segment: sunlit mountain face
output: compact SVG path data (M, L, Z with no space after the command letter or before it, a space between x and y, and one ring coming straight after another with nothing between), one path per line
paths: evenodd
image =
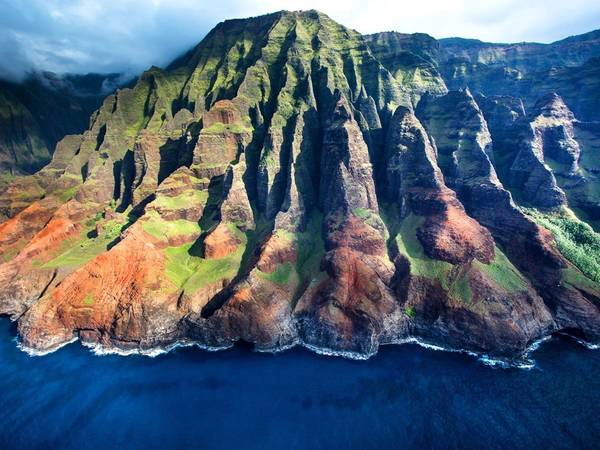
M0 312L17 320L22 346L33 352L48 352L74 340L124 352L149 352L183 343L223 349L243 340L264 351L302 345L326 353L366 358L376 353L380 345L411 340L483 354L504 361L521 361L534 343L561 331L593 345L600 338L600 195L599 54L597 31L551 44L494 44L458 39L437 40L422 34L385 33L363 36L316 11L279 13L218 24L198 45L164 69L152 67L128 86L106 96L81 134L68 134L53 149L51 137L69 128L66 117L80 120L103 89L113 90L118 77L54 78L33 88L7 86L4 180L0 206L4 218L0 228ZM35 103L49 92L67 103ZM52 160L33 175L22 175L45 163L51 152Z

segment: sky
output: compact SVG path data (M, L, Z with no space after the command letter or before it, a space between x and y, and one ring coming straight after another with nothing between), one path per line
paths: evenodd
M493 42L549 42L600 28L600 0L325 0L32 0L0 0L0 78L22 79L28 72L46 70L58 73L118 72L135 75L153 65L164 67L172 60L196 44L218 23L226 19L254 16L285 9L292 10L318 9L337 21L362 33L371 33L379 31L424 32L438 38L459 36Z

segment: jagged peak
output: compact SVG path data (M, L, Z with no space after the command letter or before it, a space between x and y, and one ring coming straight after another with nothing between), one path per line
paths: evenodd
M469 87L458 89L457 94L458 94L456 98L465 102L476 112L482 125L487 133L487 122L486 122L482 111L474 95Z
M472 93L470 88L467 86L468 87L461 88L457 91L462 94L470 100L473 100L474 102L474 97Z
M404 106L400 106L396 108L391 121L386 144L386 152L388 153L399 144L402 151L417 150L424 161L428 161L425 167L421 166L417 172L422 173L430 171L431 177L427 179L427 183L433 183L433 185L439 186L443 184L443 177L436 161L436 152L429 136L412 109Z
M513 115L515 119L519 117L526 117L525 106L521 98L504 95L491 95L487 96L481 93L477 93L476 98L477 103L482 106L485 104L490 105L494 105L497 107L504 108L505 111L510 111Z
M324 13L315 9L309 10L298 10L294 11L288 10L282 10L272 13L245 18L236 18L223 21L218 24L207 34L207 38L211 35L220 32L226 32L241 25L248 27L266 25L273 25L278 21L285 18L300 19L306 21L329 22L334 23L341 27L345 27L332 19Z
M324 13L315 9L294 11L284 10L254 17L229 19L221 22L208 32L204 38L193 48L169 65L169 70L184 66L193 67L197 65L203 52L210 47L222 47L231 41L242 36L244 32L251 32L255 35L252 39L256 42L260 42L261 36L266 36L279 24L284 23L289 27L290 31L301 22L306 25L308 23L316 23L320 26L310 30L310 34L321 35L320 30L333 27L339 30L344 30L350 35L361 36L358 32L347 27L332 19Z
M415 128L419 133L422 139L429 142L430 139L428 135L423 126L415 114L414 110L409 107L401 105L397 107L393 115L392 122L404 122Z
M346 98L340 90L336 89L334 93L334 102L335 106L332 115L332 122L335 122L339 120L344 121L351 119L353 117L350 104Z
M560 95L555 92L550 92L539 99L536 103L534 109L534 115L542 115L546 117L565 118L569 120L574 120L575 118L573 113L566 104Z

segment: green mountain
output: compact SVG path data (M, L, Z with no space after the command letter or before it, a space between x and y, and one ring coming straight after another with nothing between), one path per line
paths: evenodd
M131 86L107 96L83 133L60 140L49 164L32 176L15 178L0 196L0 210L8 217L0 226L0 312L17 319L23 346L47 352L75 339L125 351L145 351L179 342L223 349L242 339L266 351L300 344L319 351L363 357L375 353L379 345L413 339L508 358L521 356L534 341L560 331L588 342L600 341L599 147L600 129L593 112L594 97L585 93L599 79L585 69L596 60L595 33L548 46L529 44L506 46L392 33L364 36L315 11L284 12L218 24L199 45L164 69L152 67ZM544 71L563 74L540 81Z

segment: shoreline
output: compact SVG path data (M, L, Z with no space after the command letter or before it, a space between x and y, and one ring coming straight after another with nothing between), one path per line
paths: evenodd
M522 354L514 358L504 358L492 357L488 354L457 348L453 348L427 342L416 337L410 337L380 344L380 346L386 346L410 344L430 350L468 355L474 358L482 364L492 368L509 369L513 368L525 370L530 370L536 368L536 363L531 355L545 343L559 336L565 337L589 350L600 350L600 344L592 344L564 333L557 333L535 340L526 348ZM18 349L31 357L41 357L55 352L66 346L78 342L96 356L143 356L152 358L169 353L179 348L195 347L202 351L213 352L224 351L233 348L235 344L220 347L208 346L192 341L177 341L171 344L144 349L135 348L131 349L124 349L117 347L106 347L99 343L83 342L77 336L51 349L45 350L37 350L22 344L17 334L13 339ZM261 353L278 354L297 347L302 347L315 354L322 356L330 356L359 361L365 361L377 355L378 352L367 354L349 351L337 350L305 343L298 340L289 344L274 348L253 348L252 352Z

